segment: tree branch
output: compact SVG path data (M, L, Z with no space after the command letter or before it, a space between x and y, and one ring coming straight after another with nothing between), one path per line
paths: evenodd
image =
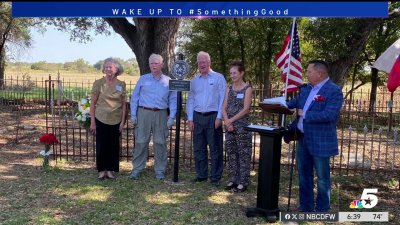
M356 90L365 84L367 83L363 81L362 82L350 90L345 94L344 99L347 99L348 95Z
M113 29L116 33L120 34L121 36L126 42L131 49L134 49L135 53L137 47L135 47L134 43L138 41L137 34L137 30L136 26L132 24L125 18L103 18Z
M0 51L2 51L5 45L5 43L7 40L7 38L11 30L11 29L13 22L13 18L10 18L10 20L6 27L2 36L2 41L0 45Z

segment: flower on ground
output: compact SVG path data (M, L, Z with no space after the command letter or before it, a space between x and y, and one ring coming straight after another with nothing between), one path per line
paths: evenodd
M58 144L59 142L56 137L53 133L45 133L47 134L43 134L39 139L40 142L46 145Z
M45 149L39 152L41 153L39 153L42 157L43 155L43 167L46 168L49 166L49 160L50 150L50 146L54 144L59 144L59 142L56 137L53 133L45 133L47 134L43 134L39 139L39 142L43 143L45 145Z

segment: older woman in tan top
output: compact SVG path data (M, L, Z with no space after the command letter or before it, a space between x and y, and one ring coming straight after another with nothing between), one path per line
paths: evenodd
M103 69L104 77L94 82L92 90L90 111L91 119L90 131L96 136L96 164L98 172L98 179L102 180L106 178L115 179L114 172L119 172L119 154L120 146L119 137L125 124L126 104L126 83L117 79L117 76L123 73L123 68L119 62L112 58L108 58L104 60Z

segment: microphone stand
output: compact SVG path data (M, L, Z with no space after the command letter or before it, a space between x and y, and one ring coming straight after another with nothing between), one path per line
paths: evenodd
M297 131L298 131L297 127L298 119L298 98L300 97L301 89L302 88L306 86L307 86L307 84L303 84L298 87L298 94L296 97L296 111L295 109L296 117L296 126L295 130L294 135L293 147L291 157L290 170L289 187L288 200L287 211L291 210L290 209L290 204L292 188L293 174L294 161L296 152L296 142L298 134Z

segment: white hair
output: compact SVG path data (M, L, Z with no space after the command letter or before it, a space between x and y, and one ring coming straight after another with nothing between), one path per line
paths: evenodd
M198 62L199 58L203 56L206 57L207 61L210 62L211 62L210 56L209 53L202 51L200 51L197 55L197 60Z

